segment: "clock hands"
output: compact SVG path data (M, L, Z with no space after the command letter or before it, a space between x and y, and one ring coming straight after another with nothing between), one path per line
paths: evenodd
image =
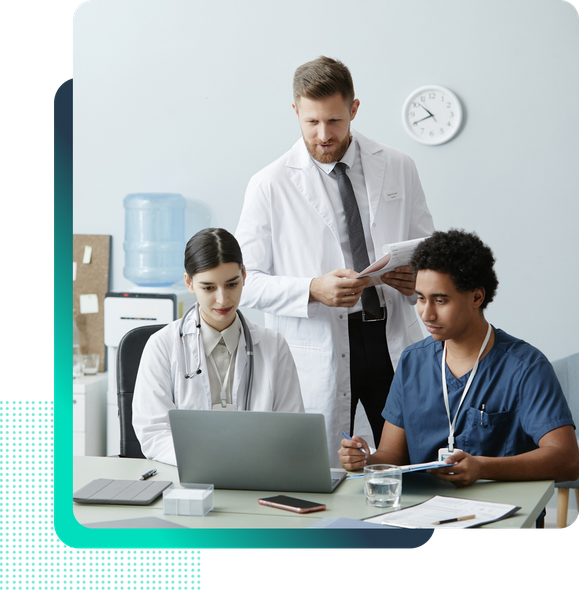
M421 104L420 105L429 115L429 116L433 117L436 122L436 119L435 119L433 114Z
M421 104L419 106L425 110L428 114L428 116L415 122L413 122L413 125L416 125L417 123L432 117L435 122L436 122L436 119L432 113Z
M418 125L416 124L422 121L432 117L434 120L435 122L436 120L432 114L430 114L426 117L425 117L422 119L413 122L413 125Z

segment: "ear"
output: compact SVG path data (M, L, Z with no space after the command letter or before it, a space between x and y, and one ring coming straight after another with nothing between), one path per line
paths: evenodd
M356 98L353 102L351 109L350 116L350 121L354 120L355 117L357 113L360 103L361 102L357 99Z
M486 292L484 288L480 287L473 291L473 307L481 309L480 308L480 307L483 303L485 299Z
M185 271L184 276L184 281L186 286L189 291L193 294L195 293L194 291L192 279Z
M299 118L298 106L297 105L297 99L295 103L294 101L292 104L292 107L297 117Z
M242 281L243 279L242 286L246 285L245 284L246 276L246 270L244 264L242 267Z

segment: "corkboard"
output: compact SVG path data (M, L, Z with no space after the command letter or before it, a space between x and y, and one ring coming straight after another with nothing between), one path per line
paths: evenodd
M111 235L84 235L74 234L73 239L73 260L76 264L76 278L73 282L73 309L80 334L80 344L81 354L95 353L100 354L99 371L104 371L105 363L104 328L104 298L109 289L109 274L111 243ZM80 300L82 295L96 295L98 302L98 313L81 313L81 307ZM82 263L86 245L93 248L89 264Z

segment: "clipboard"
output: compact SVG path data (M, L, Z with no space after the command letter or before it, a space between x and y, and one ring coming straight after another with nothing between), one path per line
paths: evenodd
M400 466L401 472L404 473L427 470L432 469L436 469L446 467L451 467L455 463L446 463L443 461L434 461L430 462Z
M107 479L101 478L92 481L73 494L73 501L82 504L108 504L137 505L141 506L150 504L158 498L162 493L166 489L172 485L172 481L159 481L123 480Z

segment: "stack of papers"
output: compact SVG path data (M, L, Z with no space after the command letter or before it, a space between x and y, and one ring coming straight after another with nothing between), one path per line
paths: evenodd
M424 502L408 508L384 514L364 520L370 523L376 523L404 528L422 528L443 529L470 528L507 518L520 510L518 506L443 496L436 496Z

